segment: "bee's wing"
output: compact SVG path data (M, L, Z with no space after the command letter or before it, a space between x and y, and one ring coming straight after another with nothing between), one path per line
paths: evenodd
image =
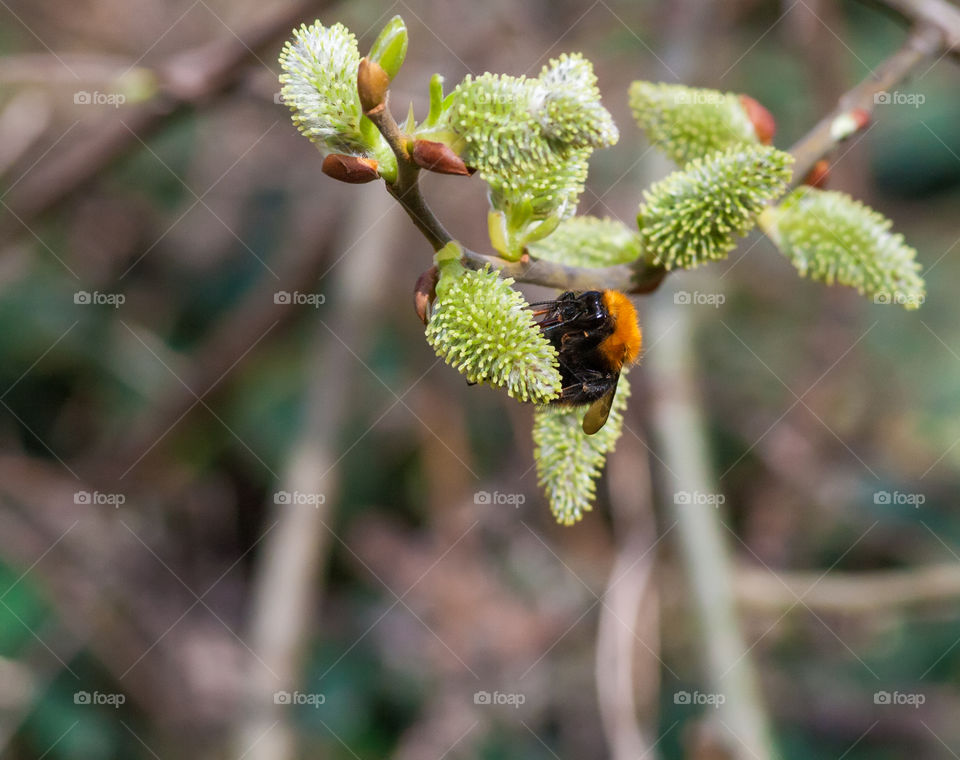
M610 391L590 405L584 417L582 423L582 428L585 434L592 435L598 432L605 424L609 416L617 388L617 383L614 384Z

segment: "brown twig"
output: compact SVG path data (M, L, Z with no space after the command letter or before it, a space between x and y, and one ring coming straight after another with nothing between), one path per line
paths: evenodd
M884 0L883 4L896 12L911 23L923 23L938 27L945 34L946 50L956 57L960 52L960 8L945 0Z
M419 188L419 179L420 167L412 160L412 152L408 145L410 139L403 134L389 109L389 95L384 102L366 114L373 122L384 137L396 156L398 168L396 181L386 183L388 191L395 198L436 252L453 239L433 213L427 204Z
M824 118L790 150L796 159L791 187L798 185L816 163L840 143L866 126L875 104L875 96L894 87L910 75L919 65L945 50L960 49L960 10L943 0L888 0L888 4L907 16L915 25L905 44L882 64L872 76L843 95L834 111ZM667 271L643 258L632 264L598 268L578 267L524 257L522 261L515 262L465 249L464 263L476 269L488 265L521 282L572 290L615 289L633 293L650 293L658 288ZM387 188L434 249L438 250L453 239L433 213L420 191L418 180L420 170L411 157L410 138L404 135L385 102L367 114L385 138L397 157L398 169L396 182L387 182Z
M758 567L741 567L736 571L735 588L739 603L748 611L778 616L795 608L798 614L811 611L844 615L870 615L884 612L899 613L905 608L934 604L960 604L960 566L954 563L907 569L869 572L831 572L827 577L819 572L797 572L775 573Z
M649 466L649 455L638 438L627 435L620 443L608 466L611 509L618 546L601 607L597 635L596 683L599 710L611 758L618 760L646 757L655 760L660 756L656 748L657 702L661 684L660 635L660 603L655 574L657 531Z
M335 446L349 407L347 403L354 381L355 355L372 333L366 321L373 318L382 285L388 281L384 252L393 234L390 221L384 219L340 267L334 289L341 295L325 320L315 319L315 365L307 391L304 423L295 440L277 488L292 493L323 494L322 504L277 504L270 498L268 509L277 527L268 534L257 556L252 586L248 644L255 655L247 659L247 705L235 729L238 752L247 751L249 760L284 760L296 756L296 732L288 719L291 711L275 704L272 695L279 690L293 690L299 686L303 653L316 623L318 585L322 583L331 537L329 526L335 515L339 476ZM346 225L353 236L368 227L371 207L357 208ZM390 201L378 195L380 205ZM337 372L329 372L330 367L342 368ZM378 207L375 217L386 211Z
M159 454L157 444L165 439L172 426L202 405L197 398L209 401L212 394L228 376L252 358L254 348L268 333L275 339L286 327L304 316L304 310L296 305L277 303L275 295L278 291L312 291L328 265L330 252L338 239L325 234L331 221L341 210L332 204L324 214L316 216L285 250L276 279L267 273L226 313L221 317L184 364L187 368L180 380L171 379L169 387L136 419L119 439L103 441L103 448L95 450L87 461L87 468L96 482L105 486L131 475L126 488L134 490L143 482L155 489L158 479L151 469L151 455ZM313 246L304 250L302 241L315 241ZM172 483L167 475L158 480Z
M836 108L819 122L789 150L795 157L794 171L791 187L800 184L817 161L824 157L840 143L863 129L869 122L869 116L873 112L878 94L889 90L904 80L922 63L929 60L943 49L945 35L941 29L927 24L922 24L913 30L902 47L877 68L873 74L841 97Z
M72 142L30 171L3 201L9 213L0 218L0 241L25 233L24 226L40 215L53 208L98 176L102 171L129 150L137 148L144 137L152 133L189 108L223 93L244 77L246 70L243 64L284 35L308 13L328 4L329 0L299 0L283 10L270 12L239 33L175 54L155 68L159 81L158 95L149 101L127 109L83 139Z
M646 293L655 290L663 280L667 270L641 259L634 264L598 268L578 267L525 257L520 261L514 262L495 256L464 249L464 264L476 269L489 265L519 282L543 285L565 290L614 289L634 293ZM420 169L412 159L409 145L410 139L403 134L389 110L387 101L367 114L387 141L397 158L398 170L396 182L386 182L388 191L397 201L434 249L438 250L453 239L429 207L420 190L418 181Z

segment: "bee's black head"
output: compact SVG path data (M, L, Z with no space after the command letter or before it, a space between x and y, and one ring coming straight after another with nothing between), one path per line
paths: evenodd
M603 322L607 315L602 292L598 291L586 291L579 293L568 291L560 295L556 301L556 314L562 324L571 329L587 329L595 327Z

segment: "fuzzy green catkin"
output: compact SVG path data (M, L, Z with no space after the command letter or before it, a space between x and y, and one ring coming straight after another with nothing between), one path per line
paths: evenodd
M645 251L666 268L693 268L706 261L724 258L736 245L736 237L744 235L756 224L757 218L768 202L781 194L790 178L793 157L772 147L757 145L744 145L694 160L644 191L644 199L638 215L638 223Z
M280 77L282 100L292 111L292 120L302 134L315 143L323 153L338 153L361 156L372 156L372 147L361 131L362 110L357 90L357 72L360 58L355 36L339 23L326 28L318 21L310 26L303 25L293 31L293 40L286 42L279 59L283 72Z
M835 283L856 288L860 292L873 296L877 303L898 303L909 309L919 308L925 297L925 283L918 273L920 269L915 250L904 242L902 235L892 232L890 221L872 209L842 192L821 190L809 187L799 187L778 205L765 211L760 222L762 228L802 275L831 284Z
M588 160L593 149L614 144L619 135L611 116L602 105L591 63L577 53L551 60L536 78L489 74L466 77L444 101L444 110L429 127L437 136L447 135L466 164L476 169L489 186L492 208L505 213L505 255L515 260L521 253L524 244L553 227L538 228L543 219L562 219L573 215L586 178Z
M458 265L441 267L441 277L426 334L427 341L446 362L460 371L471 382L481 382L506 389L511 397L540 404L548 402L559 394L561 381L556 351L539 330L521 294L510 287L514 280L501 278L496 271L463 269Z
M608 421L601 430L590 436L582 430L582 420L587 407L546 407L536 410L533 435L539 484L543 487L553 513L558 522L565 525L571 525L583 518L583 513L591 510L596 496L596 482L602 472L607 454L612 451L622 432L624 411L630 394L626 374L622 372Z
M715 152L746 144L755 144L759 142L753 125L737 94L708 89L642 81L634 81L629 89L629 105L638 124L646 133L651 143L661 149L679 165Z
M632 262L640 257L642 249L639 234L616 219L587 216L575 216L562 222L550 236L529 246L529 253L536 258L568 265L590 267L603 267Z

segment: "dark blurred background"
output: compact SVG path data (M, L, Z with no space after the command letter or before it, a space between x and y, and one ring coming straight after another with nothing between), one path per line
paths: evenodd
M412 308L411 290L432 252L380 185L342 186L320 174L321 158L276 100L280 44L300 21L344 22L366 50L387 18L400 13L409 28L411 48L390 96L398 118L410 102L424 116L429 75L441 71L449 88L471 71L535 75L551 56L579 50L594 62L604 100L622 130L619 145L595 155L579 211L633 222L641 189L667 169L634 126L625 101L632 79L676 81L752 94L774 113L786 149L904 40L905 27L881 7L853 2L552 2L205 0L1 0L0 5L0 643L0 756L7 758L548 758L628 757L720 758L715 714L706 685L704 648L676 544L674 498L662 475L674 465L649 430L658 399L642 364L634 373L626 432L601 481L597 508L575 527L557 527L537 487L530 435L532 410L487 387L473 387L432 355ZM640 310L668 321L677 311L691 329L648 334L647 357L674 341L689 341L699 409L719 490L745 639L780 758L945 758L960 749L960 514L960 322L950 289L960 274L960 70L945 58L902 87L914 102L878 106L874 125L839 149L830 183L883 211L918 250L929 288L924 308L913 313L800 279L766 239L753 235L725 262L672 277ZM483 182L428 175L424 192L453 233L474 249L488 250ZM676 291L723 296L719 305L676 306ZM481 492L507 494L514 503L482 504Z

